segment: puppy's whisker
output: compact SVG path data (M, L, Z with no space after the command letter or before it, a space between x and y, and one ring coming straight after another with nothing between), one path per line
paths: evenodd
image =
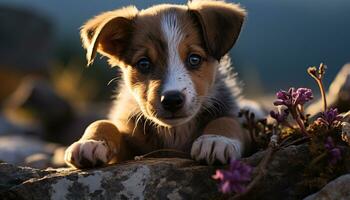
M214 116L215 112L210 109L210 107L208 107L204 106L203 109L209 113L207 114L211 114L209 115Z
M138 124L141 119L143 116L143 115L144 114L140 113L136 120L136 122L133 130L131 135L133 136L135 132L137 127L138 127Z
M130 121L137 116L143 113L141 111L140 112L138 108L134 108L136 109L133 109L133 111L129 113L133 113L132 114L128 116L126 123L127 124L129 124Z
M205 99L209 101L208 102L214 103L219 104L217 105L224 107L222 108L227 108L227 105L226 105L220 100L215 97L209 96L204 96Z
M131 114L126 119L124 118L115 118L115 120L123 121L126 120L125 123L127 125L129 124L132 119L134 119L140 115L144 114L140 111L136 111L139 109L134 109L134 111L130 112Z
M120 77L115 77L111 79L107 84L108 87L113 81L115 81L119 79L119 78Z
M214 102L212 101L213 100L205 96L201 96L203 97L199 97L207 103L203 103L202 106L202 108L207 111L210 115L215 116L216 113L220 112L220 109L213 105Z
M152 120L147 117L145 117L144 126L144 134L146 134L146 125L151 125L149 126L155 127L154 124L155 124L153 120ZM153 112L152 111L151 116L154 116L155 112Z
M149 123L149 125L158 130L156 131L159 132L158 128L158 124L156 123L152 120L147 118L146 123L148 119ZM152 111L151 114L152 117L157 118L157 116L156 111Z
M228 109L228 106L223 103L223 102L216 98L211 96L201 96L200 99L204 101L203 107L204 107L208 108L217 112L221 112L219 111L223 109L225 110ZM207 104L211 104L212 105L207 105ZM217 106L213 105L216 104L217 104Z

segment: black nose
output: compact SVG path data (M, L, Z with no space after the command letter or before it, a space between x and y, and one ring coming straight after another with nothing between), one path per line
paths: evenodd
M164 109L169 111L171 112L175 112L182 108L184 104L185 100L185 97L181 92L177 91L167 91L169 92L165 92L161 97L161 103Z

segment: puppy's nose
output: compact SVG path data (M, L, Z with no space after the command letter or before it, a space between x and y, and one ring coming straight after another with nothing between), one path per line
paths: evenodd
M169 92L165 92L161 97L161 103L164 109L171 112L175 112L182 108L184 104L185 100L185 97L181 92L177 91L167 91Z

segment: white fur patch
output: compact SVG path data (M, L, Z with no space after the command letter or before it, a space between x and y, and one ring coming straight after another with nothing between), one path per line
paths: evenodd
M103 161L101 162L106 163L109 161L110 153L108 147L104 141L88 140L84 140L86 141L79 141L74 143L66 149L65 156L65 160L67 164L72 166L79 167L85 167L80 163L82 160L83 157L93 163L94 166L98 161Z
M240 141L235 139L231 139L223 136L215 135L207 134L209 135L203 135L196 139L192 145L191 151L191 155L193 159L198 160L196 161L205 160L209 164L213 164L217 160L224 164L228 163L230 159L236 159L241 157L242 153L242 145Z
M168 69L164 83L162 93L169 91L178 91L182 92L186 97L186 103L187 107L195 97L196 93L192 80L187 70L184 65L184 63L180 58L178 49L180 41L182 40L183 36L181 29L177 21L177 17L175 13L169 13L164 15L162 19L161 24L162 31L167 42L168 48Z

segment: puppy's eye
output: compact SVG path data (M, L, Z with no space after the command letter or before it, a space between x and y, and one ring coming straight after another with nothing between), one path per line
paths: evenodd
M202 57L200 55L196 54L191 54L188 56L188 60L187 60L189 67L193 68L194 69L198 68L200 65L202 61Z
M144 57L145 58L141 58L137 63L136 66L139 71L144 74L146 74L150 72L151 70L151 63L149 59Z

